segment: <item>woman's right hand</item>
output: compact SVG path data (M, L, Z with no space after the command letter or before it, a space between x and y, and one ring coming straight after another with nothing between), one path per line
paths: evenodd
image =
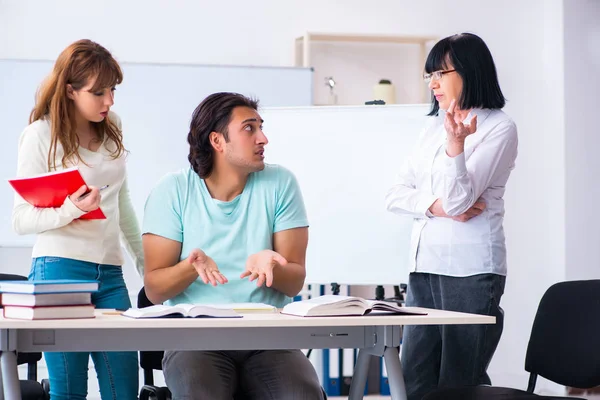
M224 284L228 282L227 278L222 274L220 272L214 260L199 249L193 249L188 256L187 261L189 263L195 268L199 276L206 285L210 282L213 286L217 286L217 283Z
M89 192L87 195L88 189L87 185L83 185L74 193L69 197L75 206L82 211L89 212L93 211L99 208L101 199L101 196L98 188L91 186L89 188ZM79 200L82 195L86 195L83 199Z

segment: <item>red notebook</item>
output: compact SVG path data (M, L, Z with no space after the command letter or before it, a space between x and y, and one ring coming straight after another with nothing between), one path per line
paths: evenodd
M27 178L20 178L10 179L9 182L16 192L26 201L33 206L41 208L58 208L62 206L66 198L78 190L81 186L86 185L85 181L76 167L71 168ZM100 208L80 216L80 219L106 219L106 217Z

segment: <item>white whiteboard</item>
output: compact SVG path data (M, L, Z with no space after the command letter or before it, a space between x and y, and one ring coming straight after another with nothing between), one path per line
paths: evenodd
M133 203L141 220L144 201L151 187L167 172L187 166L188 149L186 140L191 114L202 99L212 93L222 91L233 91L258 98L262 106L307 106L312 104L313 71L309 68L147 64L123 63L124 82L117 89L114 109L122 118L126 148L130 151L128 162L128 170ZM37 88L53 67L53 61L0 60L0 120L2 143L0 149L0 246L31 246L34 242L34 236L18 236L12 231L11 220L13 193L6 180L14 176L16 167L18 137L27 124Z
M269 109L261 111L265 122L265 132L270 141L266 149L266 161L280 164L292 170L298 179L303 193L310 225L307 258L307 283L378 284L397 285L408 280L409 244L413 219L392 214L385 210L384 196L393 183L400 167L412 149L419 133L425 125L429 106L424 105L394 106L320 107Z

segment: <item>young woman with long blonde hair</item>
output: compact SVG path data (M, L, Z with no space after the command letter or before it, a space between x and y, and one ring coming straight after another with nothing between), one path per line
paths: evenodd
M143 256L139 225L131 203L126 180L126 153L123 143L120 119L110 109L114 103L114 89L123 79L121 68L107 49L89 40L80 40L67 47L59 56L50 75L41 86L27 127L20 135L17 176L26 177L77 166L87 185L64 199L62 206L57 208L35 208L16 195L12 218L14 230L19 234L37 234L29 279L43 280L54 279L89 279L99 281L99 291L92 294L92 301L97 308L128 309L131 305L121 268L123 263L120 236L125 238L124 243L135 262L140 275L143 271ZM102 399L137 399L138 383L137 352L91 352L97 374ZM44 354L49 372L51 396L53 400L86 399L89 352L65 353L52 352ZM100 207L107 219L86 220L79 217ZM101 193L98 188L107 185Z

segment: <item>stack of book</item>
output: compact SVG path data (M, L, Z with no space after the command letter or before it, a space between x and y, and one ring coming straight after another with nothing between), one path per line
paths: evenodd
M91 301L91 294L98 290L98 282L81 280L59 280L29 281L24 280L20 281L0 281L0 301L2 305L4 318L33 320L46 319L61 319L94 318L94 312L95 308Z

